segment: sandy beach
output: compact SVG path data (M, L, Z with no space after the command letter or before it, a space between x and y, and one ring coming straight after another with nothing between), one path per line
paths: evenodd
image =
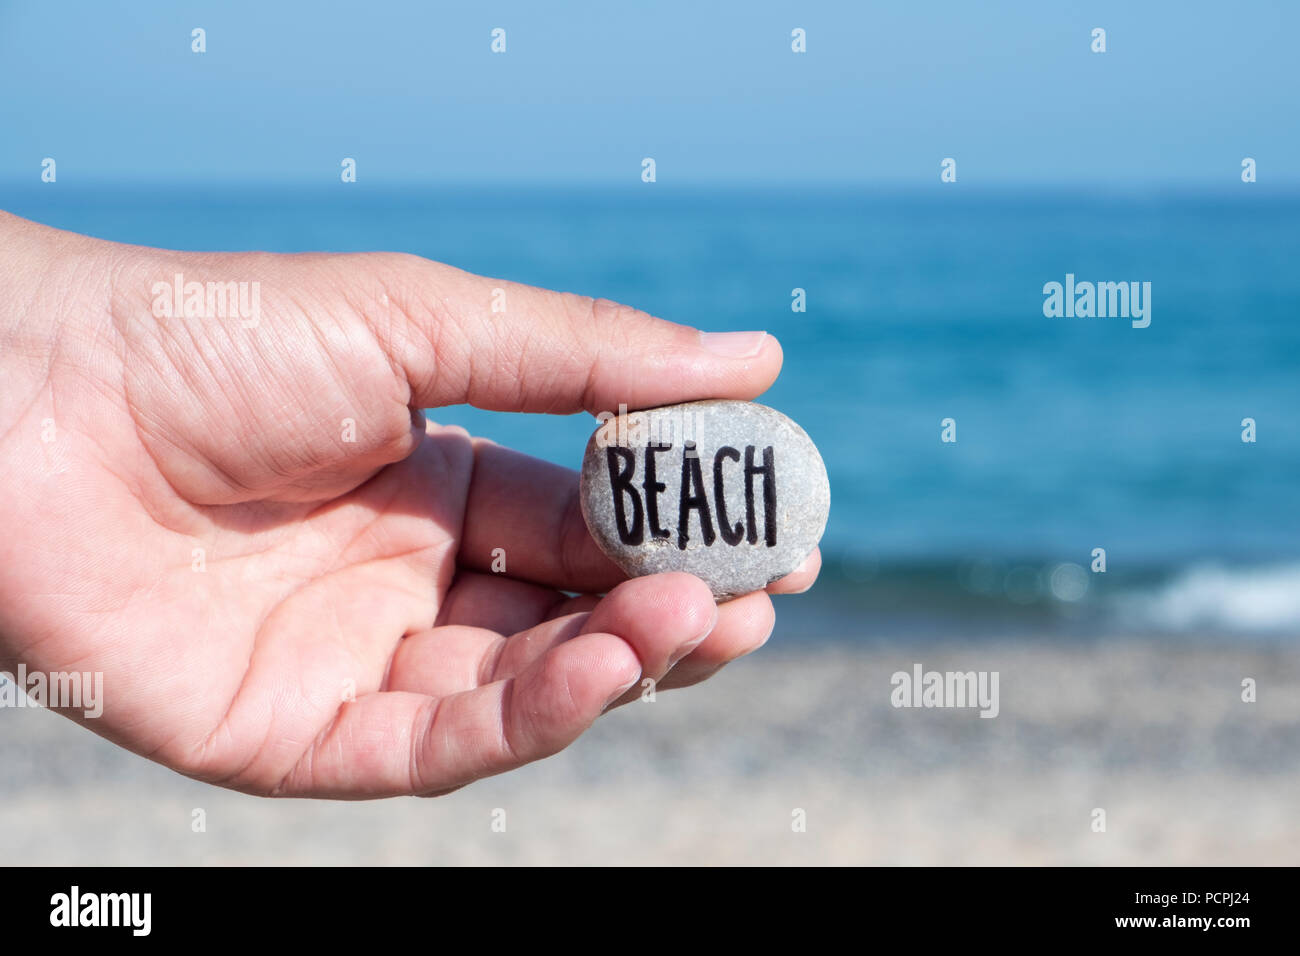
M693 690L665 693L610 714L572 748L554 758L440 798L348 803L259 799L198 784L126 752L49 712L26 709L0 710L0 858L9 863L108 864L1186 864L1294 864L1300 861L1300 660L1279 647L1112 641L1085 646L1026 642L782 646L779 635L768 647ZM942 670L996 669L1000 675L1000 714L983 720L971 709L899 709L890 705L890 675L916 663ZM1241 679L1258 680L1258 702L1241 702ZM1093 808L1106 809L1106 832L1092 831ZM206 831L192 830L195 809L204 811ZM796 833L797 810L803 810L807 829Z

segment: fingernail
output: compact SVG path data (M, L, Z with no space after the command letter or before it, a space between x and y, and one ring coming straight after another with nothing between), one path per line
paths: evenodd
M810 553L791 574L803 573L809 571L813 562L813 553ZM816 582L815 578L807 583L804 587L796 591L786 592L790 594L802 594L807 592Z
M718 609L715 604L709 625L699 636L679 646L668 662L669 669L697 647L711 634L718 621Z
M640 673L629 682L616 690L607 700L602 708L602 713L606 710L622 697L627 691L637 684L640 679Z
M702 332L700 337L702 346L709 351L724 358L750 358L756 356L761 350L767 335L766 331L739 331L737 332Z

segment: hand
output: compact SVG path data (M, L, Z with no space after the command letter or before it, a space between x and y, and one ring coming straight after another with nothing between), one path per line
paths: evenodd
M103 672L103 716L64 713L123 746L200 780L258 794L353 798L440 793L559 751L580 735L609 704L635 699L644 676L663 689L693 684L764 642L774 626L771 601L758 592L716 607L704 583L684 573L627 580L595 547L579 514L576 474L426 421L418 409L465 402L487 409L556 413L651 406L702 398L753 398L767 388L780 370L780 346L757 332L712 337L611 303L486 279L408 255L189 254L125 246L53 230L0 213L0 529L0 670ZM203 299L204 316L175 317L185 302L164 302L178 273L185 283L245 283L245 310ZM802 590L816 577L817 553L772 590ZM507 573L492 573L496 548L504 549Z

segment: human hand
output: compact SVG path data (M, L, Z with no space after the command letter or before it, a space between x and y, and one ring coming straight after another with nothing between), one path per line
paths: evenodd
M427 422L418 409L466 402L486 409L554 413L645 407L704 398L755 398L776 379L782 357L776 340L752 332L710 336L614 304L479 277L405 254L301 255L180 253L120 245L53 230L0 212L0 482L0 670L103 672L103 716L64 713L123 746L200 780L258 794L355 798L441 793L556 752L578 737L609 704L635 699L643 676L665 689L696 683L764 642L774 626L771 602L761 591L716 607L705 584L685 573L628 579L597 550L579 514L576 473ZM159 294L179 273L186 283L257 283L256 316L157 317ZM770 592L810 587L820 564L817 552ZM507 573L491 572L496 548L505 550ZM506 312L492 312L494 290L504 290Z

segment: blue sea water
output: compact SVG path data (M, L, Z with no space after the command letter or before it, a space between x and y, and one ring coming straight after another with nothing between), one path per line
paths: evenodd
M380 191L340 186L327 191L81 190L63 187L0 194L0 207L39 221L115 240L186 249L401 250L493 276L619 300L669 319L709 329L767 329L786 350L782 377L762 400L802 423L823 451L831 478L834 505L823 545L827 570L812 597L786 601L796 631L859 636L918 628L965 634L1019 630L1080 636L1114 630L1295 636L1300 623L1300 196L1239 190L1220 193L973 192L946 188L901 192L674 189L637 183L640 189L580 191L510 189ZM538 456L575 467L594 422L587 416L537 418L455 408L430 413ZM1043 286L1069 273L1081 280L1151 282L1151 326L1139 330L1122 318L1045 318ZM956 443L939 440L946 417L956 420ZM805 289L807 312L791 311L793 289ZM1244 418L1256 420L1257 442L1242 442ZM1106 549L1106 573L1092 572L1095 548Z

